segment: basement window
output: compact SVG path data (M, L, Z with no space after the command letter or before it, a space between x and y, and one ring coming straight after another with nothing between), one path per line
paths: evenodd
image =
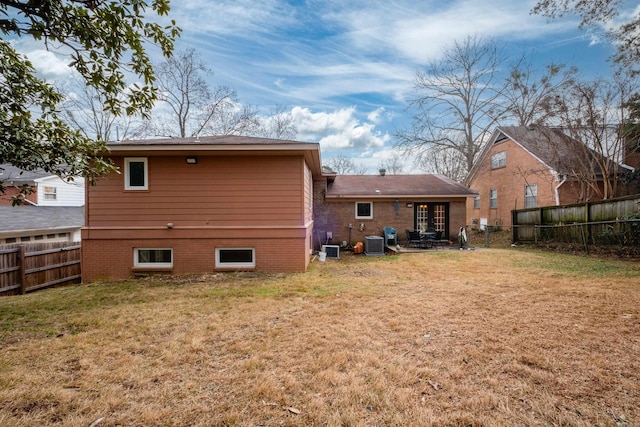
M170 248L134 248L134 267L154 267L169 268L173 267L173 250Z
M215 266L218 268L255 268L255 248L216 248L215 257Z

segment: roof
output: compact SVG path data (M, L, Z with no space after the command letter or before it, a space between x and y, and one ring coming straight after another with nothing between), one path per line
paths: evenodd
M0 181L7 181L17 183L33 183L37 179L52 176L54 175L41 169L34 171L25 171L14 166L6 164L2 164L0 167Z
M584 168L584 164L595 161L597 153L591 149L586 150L582 142L575 140L559 130L536 125L534 126L503 126L497 127L486 146L474 164L464 183L469 183L476 173L481 164L485 161L493 146L505 139L510 139L527 151L550 169L560 175L571 175L573 170Z
M321 176L322 172L319 143L230 135L232 136L214 136L179 138L164 138L133 140L125 140L107 143L107 148L111 154L120 155L138 155L143 156L151 154L162 156L185 155L205 155L209 156L222 155L303 155L312 171L314 176Z
M462 197L475 197L477 193L463 185L452 180L442 175L432 174L418 175L338 175L328 186L326 193L326 198L394 198L398 197L409 198L439 198Z
M3 219L0 222L0 234L6 234L6 232L10 232L32 230L52 230L76 228L81 228L84 224L84 206L76 207L40 206L24 205L22 206L0 206L0 217Z

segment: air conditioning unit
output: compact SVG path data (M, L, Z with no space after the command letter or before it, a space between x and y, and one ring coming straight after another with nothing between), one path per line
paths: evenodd
M321 251L326 253L326 257L328 258L339 259L339 246L337 245L322 245Z
M370 256L384 256L384 238L379 236L365 236L365 255Z

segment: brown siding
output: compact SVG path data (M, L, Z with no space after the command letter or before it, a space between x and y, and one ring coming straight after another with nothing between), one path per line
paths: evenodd
M301 199L303 158L269 157L262 158L250 157L200 157L198 165L185 164L183 157L148 157L149 177L149 191L124 191L124 175L110 175L87 191L88 220L91 227L102 226L164 225L168 222L183 226L226 225L261 226L302 224L303 206ZM122 167L124 158L115 158L116 165Z

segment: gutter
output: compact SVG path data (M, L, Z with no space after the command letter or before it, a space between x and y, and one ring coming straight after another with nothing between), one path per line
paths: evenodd
M567 180L566 176L564 176L561 182L556 186L554 190L555 196L556 206L560 206L559 191L559 189Z

